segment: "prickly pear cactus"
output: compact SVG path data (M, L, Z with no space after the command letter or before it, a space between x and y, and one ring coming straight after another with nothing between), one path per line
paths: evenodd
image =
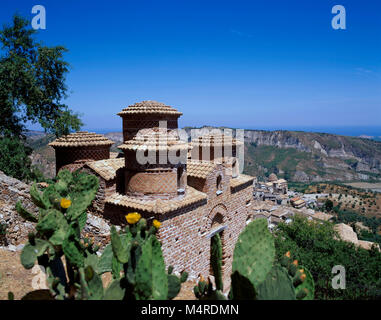
M20 258L24 267L28 269L33 267L36 261L46 269L47 273L50 292L55 299L98 299L103 297L103 288L99 277L95 270L98 263L98 258L96 254L98 247L88 239L81 239L81 231L86 223L87 215L86 211L93 200L98 189L98 179L94 176L79 172L71 173L66 170L61 170L56 178L56 182L50 185L41 193L35 184L31 187L30 192L32 201L39 209L39 214L35 215L24 209L19 201L16 205L16 209L20 216L29 221L36 223L35 232L30 234L28 243L24 246ZM61 261L62 256L65 256L67 267L66 272Z
M267 275L265 280L258 286L258 300L296 300L295 291L291 277L288 275L287 270L280 266L274 266Z
M171 300L176 297L179 293L181 289L181 284L185 282L186 281L188 277L188 273L184 271L181 273L180 277L175 276L177 275L172 274L173 270L173 266L169 266L168 269L167 280L168 278L168 292L167 299Z
M291 258L291 252L287 252L280 260L280 264L275 259L275 251L273 235L268 231L266 219L257 219L247 225L243 232L240 235L234 251L233 270L231 277L231 288L228 297L232 300L250 300L254 299L263 300L278 300L313 299L314 295L314 282L312 276L306 268L298 265L298 261ZM196 297L201 300L225 298L219 290L214 290L210 281L207 283L202 280L194 287L194 293ZM211 260L211 263L217 264Z
M212 237L211 242L211 261L210 261L213 271L215 279L216 289L222 291L223 291L222 269L222 245L220 235L217 233Z
M136 298L139 300L163 300L167 299L168 291L168 281L165 269L165 265L159 241L154 236L150 236L145 242L142 247L142 252L136 268Z
M252 300L256 299L257 295L257 293L254 287L254 286L250 280L243 276L237 271L235 271L231 276L231 289L229 295L229 299L233 300Z
M314 281L312 276L308 269L304 267L299 265L298 260L293 260L290 250L286 254L284 254L280 260L283 267L287 270L289 274L292 279L293 285L295 289L296 298L299 300L314 300Z
M304 271L304 273L306 276L303 282L296 287L295 289L296 295L298 299L307 300L313 300L314 298L314 293L315 289L313 277L312 276L308 269L300 265L300 269Z
M202 278L194 288L194 293L196 297L200 300L227 300L223 293L219 290L214 290L213 287L212 283L209 278L207 283Z
M266 219L257 219L250 223L249 223L239 237L234 250L232 273L236 271L251 281L255 287L265 280L267 275L270 271L272 269L275 257L275 249L273 236L269 231L267 221Z

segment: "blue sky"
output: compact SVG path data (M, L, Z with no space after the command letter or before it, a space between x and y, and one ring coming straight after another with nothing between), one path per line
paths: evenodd
M64 45L70 50L65 59L73 66L67 78L70 94L67 104L74 110L82 113L86 130L121 130L121 119L115 114L128 105L141 100L156 100L172 105L184 113L179 126L221 125L239 128L291 128L356 126L381 128L381 2L370 0L354 1L302 0L254 1L142 0L106 1L2 0L0 23L8 22L16 11L32 19L31 8L37 4L44 5L47 13L46 30L39 30L38 39L49 45ZM346 30L334 30L331 26L332 8L336 3L346 7Z

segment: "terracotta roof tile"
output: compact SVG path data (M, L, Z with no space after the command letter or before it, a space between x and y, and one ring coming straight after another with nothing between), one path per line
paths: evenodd
M140 130L132 139L125 141L122 145L118 146L119 149L124 150L183 150L187 150L187 154L190 148L191 148L189 144L179 139L179 137L176 131L169 131L164 128L151 128Z
M160 114L177 115L181 117L182 113L172 107L156 101L147 100L149 101L145 101L139 102L129 106L117 114L121 116L131 114Z
M120 206L138 211L153 212L151 213L163 214L183 208L195 203L206 200L208 195L188 186L186 194L184 197L176 199L166 200L157 199L153 200L145 200L125 195L115 193L110 196L106 198L106 203Z
M208 135L203 135L192 139L191 144L193 146L201 146L205 147L212 146L220 146L225 145L223 146L236 145L243 145L243 142L236 139L231 136L223 134L206 134Z
M93 133L89 132L80 131L67 135L62 136L54 141L48 144L53 147L71 147L92 146L107 145L111 146L114 142L110 140L104 136L100 134Z
M104 179L108 181L114 179L116 176L116 171L124 166L125 162L125 158L116 158L114 159L110 159L95 161L87 162L86 165L87 166L98 174Z
M206 161L188 160L187 165L187 174L188 176L192 176L197 178L201 178L205 179L216 167L218 165L212 162Z
M230 186L231 188L235 188L246 183L254 180L254 177L242 174L239 175L239 176L230 180Z

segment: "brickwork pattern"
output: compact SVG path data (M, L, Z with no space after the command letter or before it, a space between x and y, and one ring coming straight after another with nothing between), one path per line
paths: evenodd
M199 179L203 181L198 191L206 191L207 201L194 204L162 214L157 214L147 211L139 211L150 223L154 219L158 219L162 224L157 235L162 245L163 254L167 266L173 265L175 272L188 271L192 280L201 275L207 277L210 273L210 235L218 227L224 226L225 228L221 233L223 249L223 279L226 292L229 288L234 249L237 240L240 233L244 228L253 211L252 205L253 201L253 188L252 183L243 183L243 187L231 188L231 176L225 174L224 165L218 165L206 179ZM106 203L105 212L105 217L112 220L112 223L126 225L124 215L128 213L128 209L119 206ZM217 180L218 176L222 176L218 189ZM188 184L191 179L188 176Z
M126 194L131 196L132 195L140 196L149 194L159 196L164 195L177 196L177 175L175 170L154 170L156 171L134 172L130 171L126 171Z
M106 159L110 159L110 150L109 152L110 146L99 146L77 147L56 147L56 170L57 172L64 166L76 163L79 164L83 164L88 161L93 160L93 161Z

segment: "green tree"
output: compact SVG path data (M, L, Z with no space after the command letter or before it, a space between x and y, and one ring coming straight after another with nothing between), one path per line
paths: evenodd
M34 38L36 31L30 27L29 21L18 15L14 15L11 25L4 25L0 33L0 42L1 46L0 57L0 122L1 152L0 169L7 174L19 179L31 178L33 175L30 161L28 157L32 150L26 147L24 134L26 123L40 124L45 131L59 136L79 129L82 125L79 115L71 110L61 101L67 97L67 89L65 82L69 66L62 56L68 50L61 46L47 47L38 42Z
M332 200L329 199L325 201L325 207L327 211L332 211L333 207L333 203Z
M67 95L67 89L65 82L69 64L62 58L67 49L61 46L50 47L44 46L33 38L36 31L30 27L28 20L16 14L11 25L5 25L0 32L0 38L2 53L0 60L0 101L1 105L0 116L0 134L19 136L25 128L25 122L39 123L46 130L58 135L79 129L81 124L78 114L74 114L62 101Z

